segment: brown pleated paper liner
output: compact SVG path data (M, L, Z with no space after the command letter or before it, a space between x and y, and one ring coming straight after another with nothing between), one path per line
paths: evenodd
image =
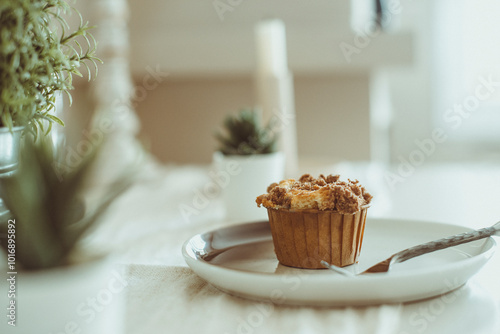
M357 262L360 254L365 226L367 207L351 215L346 215L333 211L308 210L296 211L268 209L268 213L276 256L281 264L293 267L311 269L317 269L324 268L319 261L323 260L340 267L346 266Z

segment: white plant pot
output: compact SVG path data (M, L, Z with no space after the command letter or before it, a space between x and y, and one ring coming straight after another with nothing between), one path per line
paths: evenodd
M124 278L111 264L109 260L99 259L87 263L75 265L68 267L29 272L20 271L13 275L4 272L7 278L15 276L15 285L3 278L0 284L1 299L4 312L0 326L0 333L39 333L50 334L73 333L86 334L107 333L120 334L124 333L124 305L127 283ZM7 322L14 319L11 315L15 315L15 328ZM15 290L15 296L9 295L9 291ZM15 309L11 305L11 301L15 301Z
M278 182L283 179L284 173L284 156L281 152L243 156L236 155L226 156L219 152L215 152L213 156L214 167L216 175L211 176L227 182L219 182L226 211L226 221L232 223L254 221L267 219L267 211L262 208L258 208L255 201L257 196L265 193L269 185L274 182Z

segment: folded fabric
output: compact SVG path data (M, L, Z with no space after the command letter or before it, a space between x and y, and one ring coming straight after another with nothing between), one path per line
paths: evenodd
M288 306L248 300L226 294L200 278L188 267L175 267L130 265L128 269L128 289L127 334L152 333L215 333L219 334L282 333L364 333L385 334L398 333L401 305L387 305L368 307L333 308Z

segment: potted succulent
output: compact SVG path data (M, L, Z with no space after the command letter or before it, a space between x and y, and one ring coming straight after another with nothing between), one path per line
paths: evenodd
M17 165L18 140L27 129L36 136L41 132L50 133L53 123L64 124L54 113L56 97L64 91L71 99L72 75L82 76L78 68L83 65L89 70L87 62L94 65L100 60L95 56L96 42L88 31L91 27L81 19L79 27L72 31L63 16L72 10L69 4L62 0L13 0L0 3L0 173L0 177L10 175ZM5 215L5 208L0 201L0 216Z
M272 183L282 179L284 171L284 157L282 152L276 151L277 133L273 128L273 124L269 123L264 127L261 123L258 110L252 109L241 109L237 115L228 115L223 124L224 132L216 132L215 137L219 144L219 148L213 155L214 166L218 180L224 179L225 182L218 182L221 188L226 210L226 221L234 222L258 220L266 218L266 214L259 210L255 204L255 198L261 193Z
M127 285L105 255L85 249L82 237L96 224L113 200L128 187L131 178L118 178L101 200L95 201L99 205L84 205L89 202L85 191L95 165L97 150L82 159L82 163L61 177L55 167L59 161L50 144L45 141L37 144L27 138L20 152L19 167L14 175L1 181L5 190L4 199L11 213L11 218L0 223L0 244L3 250L0 254L5 260L0 261L0 268L8 278L0 281L0 287L2 304L7 306L7 321L2 321L0 328L17 327L21 333L102 333L106 332L119 333L122 319L117 319L121 309L120 293Z

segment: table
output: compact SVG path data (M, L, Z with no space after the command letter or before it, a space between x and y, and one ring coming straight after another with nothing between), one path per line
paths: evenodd
M182 243L192 235L226 225L223 206L218 198L211 199L210 203L185 219L180 212L179 205L192 203L195 191L208 181L207 166L163 166L151 161L144 168L133 187L114 204L106 222L100 228L93 241L114 249L128 276L127 315L126 334L151 333L272 333L278 332L299 333L389 333L402 334L425 333L500 333L500 255L496 254L478 275L461 288L446 295L414 303L365 307L325 308L281 306L246 300L224 294L197 277L185 264L180 251ZM419 167L392 186L386 181L389 173L397 173L398 166L385 166L367 163L341 163L321 166L313 163L303 163L301 169L314 174L339 173L344 176L357 178L376 196L369 213L371 217L404 218L452 223L477 228L491 225L500 219L500 208L496 194L500 186L500 170L497 163L477 163L463 164L426 164Z

